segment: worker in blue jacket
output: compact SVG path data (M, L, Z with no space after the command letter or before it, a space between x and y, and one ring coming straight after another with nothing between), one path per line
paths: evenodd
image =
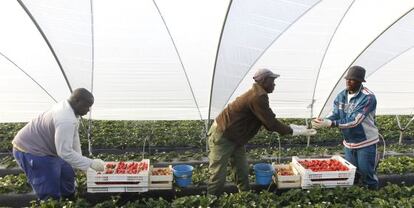
M338 94L334 102L333 110L329 116L323 119L319 118L313 120L312 125L315 129L327 127L339 127L344 137L343 144L344 144L345 158L347 160L357 167L357 178L361 177L363 184L369 188L378 189L378 179L376 175L376 145L379 140L379 136L378 129L375 122L375 114L377 102L374 94L368 89L361 84L365 81L365 69L360 66L352 66L345 77L346 81L346 89Z

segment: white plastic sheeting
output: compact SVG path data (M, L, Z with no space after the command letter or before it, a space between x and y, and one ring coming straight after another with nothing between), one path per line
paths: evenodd
M211 97L212 114L217 115L223 109L233 93L237 88L240 82L246 74L266 50L292 25L303 15L315 5L319 1L313 0L272 1L264 0L260 0L253 1L246 0L242 1L235 1L229 11L225 24L218 53L218 57L213 78L213 86Z
M271 106L279 117L312 117L328 112L336 92L344 88L342 76L351 64L360 64L367 69L367 86L377 95L378 103L377 114L412 114L414 108L413 55L414 33L413 14L414 0L321 0L160 0L96 0L5 0L0 2L0 100L0 122L27 121L48 108L55 102L69 97L70 89L84 87L94 92L95 102L91 114L93 119L130 120L169 120L214 118L226 104L249 88L252 83L252 75L257 68L266 67L281 75L277 80L275 92L270 95Z
M406 84L413 81L405 78L413 77L414 71L406 69L414 62L407 60L408 56L412 59L414 54L414 35L414 12L410 11L389 27L372 42L355 60L354 64L366 67L366 79L371 85L379 99L379 113L384 114L398 112L401 114L411 114L413 109L401 107L409 105L410 101L414 101L414 89ZM326 103L328 105L333 102L335 96L342 88L345 85L344 74L332 92ZM323 109L328 111L329 107ZM405 97L400 97L403 93ZM328 113L325 111L322 114ZM404 56L404 58L399 57Z

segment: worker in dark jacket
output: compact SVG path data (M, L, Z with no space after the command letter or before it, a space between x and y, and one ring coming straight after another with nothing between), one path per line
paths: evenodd
M292 134L293 135L303 135L308 136L316 134L315 129L309 129L305 126L300 126L291 124L290 126L284 124L277 120L269 105L268 93L272 93L275 87L274 80L280 76L267 69L259 69L255 74L253 78L255 81L252 88L237 98L222 111L215 120L208 133L209 137L208 142L210 150L209 157L209 167L210 177L208 185L208 194L218 195L222 194L224 185L226 180L228 162L230 162L235 176L235 181L240 192L250 190L248 177L249 169L244 145L252 138L256 135L262 125L269 131L275 131L282 135Z

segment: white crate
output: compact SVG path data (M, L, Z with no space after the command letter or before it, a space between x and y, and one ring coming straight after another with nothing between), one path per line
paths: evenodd
M297 188L301 187L301 177L295 167L294 167L290 164L273 164L273 167L276 169L275 174L273 177L273 179L278 189L293 188ZM277 175L277 169L282 168L288 168L289 166L292 167L292 172L293 170L294 175L283 176L281 175Z
M306 160L304 159L299 159L298 157L294 156L292 158L292 164L298 171L302 177L302 178L307 179L323 179L342 178L346 178L355 177L356 167L349 162L344 159L340 156L339 155L335 155L330 158L316 159L306 159L309 160L324 160L335 159L339 161L349 169L345 171L325 171L315 172L309 169L306 169L297 161L302 160Z
M305 169L299 162L299 160L306 160L304 159L300 159L296 156L292 157L292 164L298 171L301 176L301 187L305 189L309 188L313 186L320 186L328 188L332 188L337 186L341 186L345 187L352 186L355 178L356 167L346 160L339 155L335 155L330 158L316 159L306 159L309 160L325 160L334 159L339 161L349 169L345 171L325 171L315 172L309 169Z
M88 187L87 190L87 192L92 193L105 193L122 192L146 192L148 191L148 187Z
M152 166L151 169L150 181L173 181L173 174L171 165L167 167L154 168ZM168 175L152 175L152 171L154 170L154 171L158 169L166 169L164 168L168 168L170 172L170 174Z
M87 171L87 181L90 182L148 182L149 180L149 175L150 163L149 159L145 159L139 162L146 162L148 165L148 169L137 174L106 174L98 172L90 168ZM116 164L119 162L105 162L105 168L108 163ZM137 162L135 161L126 161L126 163L133 162Z
M304 189L308 189L316 186L320 186L324 188L334 188L338 186L341 187L349 187L353 185L354 181L354 177L349 177L351 178L347 178L327 179L302 179L301 182L301 187Z
M149 172L150 168L149 159L145 159L140 162L145 162L149 165L146 171L142 171L136 174L105 174L100 172L96 172L96 171L92 169L88 169L87 174L87 191L92 193L96 193L103 192L103 193L110 192L143 192L148 191L149 183ZM105 168L108 163L114 164L118 164L118 162L105 162ZM127 163L136 161L126 161Z
M172 169L171 165L168 167L164 167L169 169L171 174L167 175L152 175L152 171L154 170L161 169L159 168L155 168L151 167L151 172L149 184L149 189L152 190L159 190L168 189L172 189L172 184L173 178Z

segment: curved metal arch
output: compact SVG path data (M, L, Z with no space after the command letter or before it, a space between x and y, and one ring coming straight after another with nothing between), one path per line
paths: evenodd
M209 99L208 114L207 121L208 119L207 125L209 128L210 122L212 99L213 91L214 87L215 73L216 71L218 58L221 44L222 39L224 32L225 27L227 22L227 20L233 0L230 0L225 17L223 21L223 23L219 39L217 47L215 61L212 76L211 86L210 90Z
M45 88L32 77L19 66L13 61L5 55L4 54L0 52L1 57L2 56L11 63L19 69L37 85L56 103L58 102Z
M320 0L319 1L309 8L301 15L286 28L269 44L257 58L251 65L244 75L242 77L228 98L223 107L228 103L231 97L232 97L236 90L247 75L248 73L257 62L265 53L279 38L282 35L293 25L306 14L317 5L322 1Z
M365 47L351 63L347 68L347 69L353 65L356 61L370 46L386 32L394 25L400 20L412 11L413 11L414 8L412 8L409 10L401 16L391 24L387 27L372 41ZM335 90L339 83L342 78L346 74L347 70L345 70L338 80L334 87L332 89L329 95L319 113L318 117L320 117L322 113L324 108L326 107L327 103Z
M378 71L383 67L394 60L402 55L407 52L414 48L414 46L412 46L398 54L391 59L386 62L385 62L382 64L369 74L366 76L368 77L372 75Z
M91 54L91 92L93 95L94 77L94 32L93 15L93 0L90 0L90 4L91 24L91 43L92 47ZM94 155L93 154L92 141L92 109L94 108L91 108L89 112L88 121L87 137L88 145L88 151L90 156Z
M311 112L310 116L312 119L313 115L313 107L315 100L314 101L315 97L316 89L318 82L321 69L327 53L329 49L333 39L334 38L339 27L342 23L343 20L349 11L353 4L354 4L355 0L353 0L343 15L334 31L327 45L321 60L319 65L315 82L313 90L313 92L310 106L311 108Z
M176 53L178 57L186 79L187 83L189 87L194 101L196 106L201 120L203 119L202 116L197 100L195 96L194 91L189 80L186 70L184 65L180 54L173 38L168 26L167 25L165 20L155 0L153 0L154 5L156 8L158 12L158 13L162 20L165 27L170 38Z
M94 35L94 21L93 4L93 0L90 0L90 5L91 23L91 93L93 93L94 81L94 67L95 55L94 50L95 52Z
M58 57L57 56L51 44L43 31L40 26L35 19L31 13L21 0L17 0L18 2L30 18L42 36L49 48L57 63L60 69L68 87L71 93L72 93L72 88L67 77L63 68Z

